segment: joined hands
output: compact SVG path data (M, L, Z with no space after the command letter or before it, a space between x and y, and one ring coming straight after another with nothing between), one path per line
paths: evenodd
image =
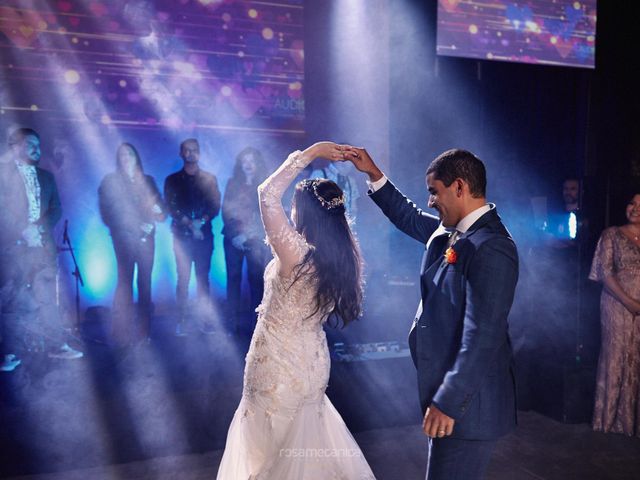
M334 162L348 161L352 163L356 169L368 175L371 182L375 182L383 177L383 173L377 166L369 154L366 149L345 144L338 144L326 141L314 144L306 149L303 154L313 158L321 157Z

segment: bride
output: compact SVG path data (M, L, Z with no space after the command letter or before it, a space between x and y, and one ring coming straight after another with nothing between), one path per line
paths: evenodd
M303 180L296 185L291 214L293 226L289 223L282 205L282 196L289 185L311 161L318 157L340 162L351 148L321 141L301 152L296 150L258 189L262 220L274 257L265 270L265 290L256 327L246 359L243 394L229 429L224 453L217 475L218 480L275 480L374 479L372 471L342 419L325 394L329 377L330 361L326 338L322 325L326 321L349 323L360 315L362 297L361 268L358 248L347 223L343 193L335 183L325 179Z

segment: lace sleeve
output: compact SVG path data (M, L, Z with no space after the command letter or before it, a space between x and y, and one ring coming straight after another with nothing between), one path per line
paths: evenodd
M594 256L589 277L591 280L603 282L606 277L615 273L615 269L613 255L613 229L607 229L602 234L598 242Z
M280 264L280 273L287 277L296 265L301 261L308 250L309 246L301 235L290 225L282 204L282 197L287 188L303 169L310 163L311 159L305 157L302 152L296 151L289 155L283 164L258 187L261 217L265 228L267 242L271 247Z

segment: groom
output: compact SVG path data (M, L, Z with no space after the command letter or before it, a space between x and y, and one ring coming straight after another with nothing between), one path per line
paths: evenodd
M352 148L345 155L358 169L368 175L371 198L396 227L426 246L421 267L421 301L409 335L410 348L417 371L420 401L424 415L423 428L429 440L428 480L482 479L498 438L513 429L516 423L515 389L512 353L507 321L518 277L518 257L515 245L493 206L485 201L486 175L484 164L471 152L456 149L444 152L431 163L426 172L426 184L429 194L428 206L438 211L440 220L426 213L405 197L383 174L365 150Z

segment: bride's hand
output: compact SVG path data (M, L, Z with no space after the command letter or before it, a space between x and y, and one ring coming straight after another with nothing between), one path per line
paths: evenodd
M303 154L313 159L320 157L332 161L345 161L345 147L329 141L324 141L313 144L304 151Z

